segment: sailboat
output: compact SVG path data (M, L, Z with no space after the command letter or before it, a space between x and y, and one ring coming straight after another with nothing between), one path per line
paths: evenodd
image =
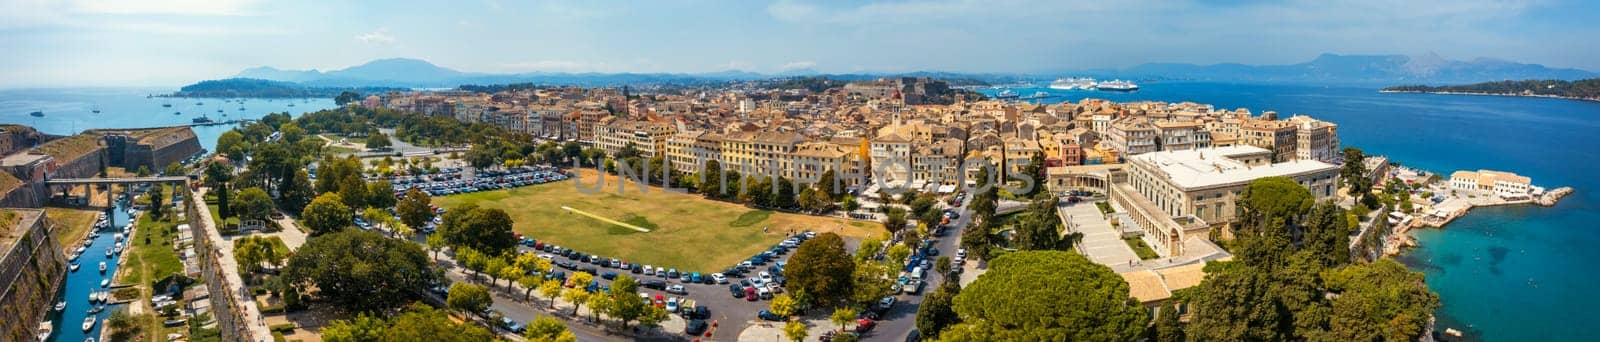
M91 106L91 112L96 114L101 113L101 110L99 106L98 105L95 105Z
M172 107L171 103L163 103L162 106L166 108L168 108Z

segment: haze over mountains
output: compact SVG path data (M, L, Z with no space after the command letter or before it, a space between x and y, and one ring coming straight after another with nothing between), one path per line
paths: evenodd
M1367 85L1378 86L1400 84L1455 84L1502 80L1543 79L1571 80L1600 77L1594 72L1484 58L1467 61L1449 60L1433 54L1419 56L1389 55L1347 55L1323 54L1311 61L1296 64L1259 66L1230 63L1207 65L1168 63L1150 63L1122 69L1067 70L1057 74L975 74L932 72L847 74L840 78L864 78L887 75L910 75L976 79L1003 82L1021 79L1049 79L1062 76L1086 76L1143 80L1180 80L1240 82ZM597 86L631 83L692 83L712 81L741 80L801 75L818 75L815 71L805 70L768 74L734 70L711 73L587 73L537 72L506 74L462 72L417 59L394 58L376 60L360 65L332 71L278 69L266 66L247 69L232 77L293 82L312 87L394 87L435 88L454 87L464 84L499 84L524 82Z

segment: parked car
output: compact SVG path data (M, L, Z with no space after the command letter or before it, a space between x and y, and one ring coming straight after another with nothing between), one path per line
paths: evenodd
M757 292L756 288L752 287L744 287L743 290L744 294L744 298L748 301L755 301L759 300L758 292Z
M893 296L885 296L877 302L874 308L879 311L888 311L895 303L897 299Z
M509 318L502 318L501 327L511 332L516 333L521 333L526 329L523 325Z
M721 273L713 273L710 277L715 283L720 284L728 284L727 276Z
M682 295L687 294L686 288L682 285L678 285L674 284L666 287L665 292Z
M706 331L709 325L703 320L699 319L695 319L688 322L685 327L685 334L692 336L698 336Z
M873 329L876 325L876 321L869 319L861 319L857 321L855 331L858 333L864 333Z
M643 287L658 290L664 290L667 285L665 282L658 280L644 280L640 282L640 286Z
M764 271L763 271L758 274L760 280L764 283L773 281L773 278L771 273Z
M760 310L757 315L760 319L764 320L773 321L782 321L784 318L768 310Z
M731 293L734 298L743 298L745 294L744 288L735 284L730 284L729 289Z
M694 308L690 309L684 309L688 318L695 319L709 319L711 316L709 308L703 305L690 305Z
M615 279L618 274L616 273L618 272L605 272L600 275L601 279L611 280Z

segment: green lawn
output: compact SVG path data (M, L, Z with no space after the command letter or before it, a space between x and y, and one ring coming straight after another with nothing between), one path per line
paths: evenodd
M85 237L100 212L95 210L53 207L45 207L45 213L48 219L56 225L52 233L56 238L62 250L74 245Z
M642 194L631 183L622 196L616 193L615 178L609 178L604 192L595 194L580 193L570 181L511 189L473 193L434 198L434 204L449 209L471 202L481 207L503 209L513 218L516 231L527 236L584 252L641 263L704 272L719 271L762 251L784 238L789 231L833 231L845 236L860 237L884 231L880 223L860 224L843 219L792 214L752 209L736 204L703 199L695 195L666 193L655 187ZM562 210L562 206L650 229L648 234ZM596 178L592 170L584 170L585 186L591 186Z
M158 221L153 220L152 215L145 214L140 216L133 239L129 240L129 250L122 256L128 260L124 260L122 283L148 285L147 282L153 282L173 274L181 273L183 268L182 264L173 248L171 240L177 236L176 227L179 223L173 215L168 215L164 220Z
M1147 260L1159 258L1159 255L1150 247L1139 238L1135 237L1129 238L1122 238L1136 254L1143 260Z

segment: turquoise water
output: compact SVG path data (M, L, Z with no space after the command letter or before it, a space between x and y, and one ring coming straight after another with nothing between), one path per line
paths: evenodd
M192 124L192 119L203 115L217 121L242 118L255 119L270 113L286 112L297 116L301 113L335 107L331 98L292 99L245 99L243 104L234 99L206 98L146 98L151 94L171 93L175 89L149 88L90 88L86 89L30 89L0 90L0 123L12 123L33 126L47 133L62 135L94 128L137 128ZM219 134L233 128L232 124L193 128L203 147L212 151ZM29 112L41 111L46 115L41 118L31 117ZM99 108L101 113L92 113L93 108Z
M1553 208L1522 206L1477 209L1441 230L1424 230L1414 233L1422 246L1399 259L1427 276L1427 284L1442 297L1443 307L1437 312L1441 329L1451 327L1468 332L1475 339L1498 341L1600 340L1600 331L1588 328L1600 299L1589 291L1600 283L1593 261L1600 261L1600 203L1600 150L1600 103L1552 99L1422 94L1380 94L1376 89L1356 88L1200 83L1150 83L1134 94L1087 91L1057 91L1040 88L1013 88L1024 97L1042 91L1064 95L1045 102L1074 101L1087 97L1118 101L1151 100L1204 102L1228 109L1245 107L1258 114L1266 110L1278 111L1282 117L1299 112L1339 124L1341 142L1412 166L1445 173L1460 169L1491 169L1511 171L1531 177L1536 186L1573 186L1577 191Z

